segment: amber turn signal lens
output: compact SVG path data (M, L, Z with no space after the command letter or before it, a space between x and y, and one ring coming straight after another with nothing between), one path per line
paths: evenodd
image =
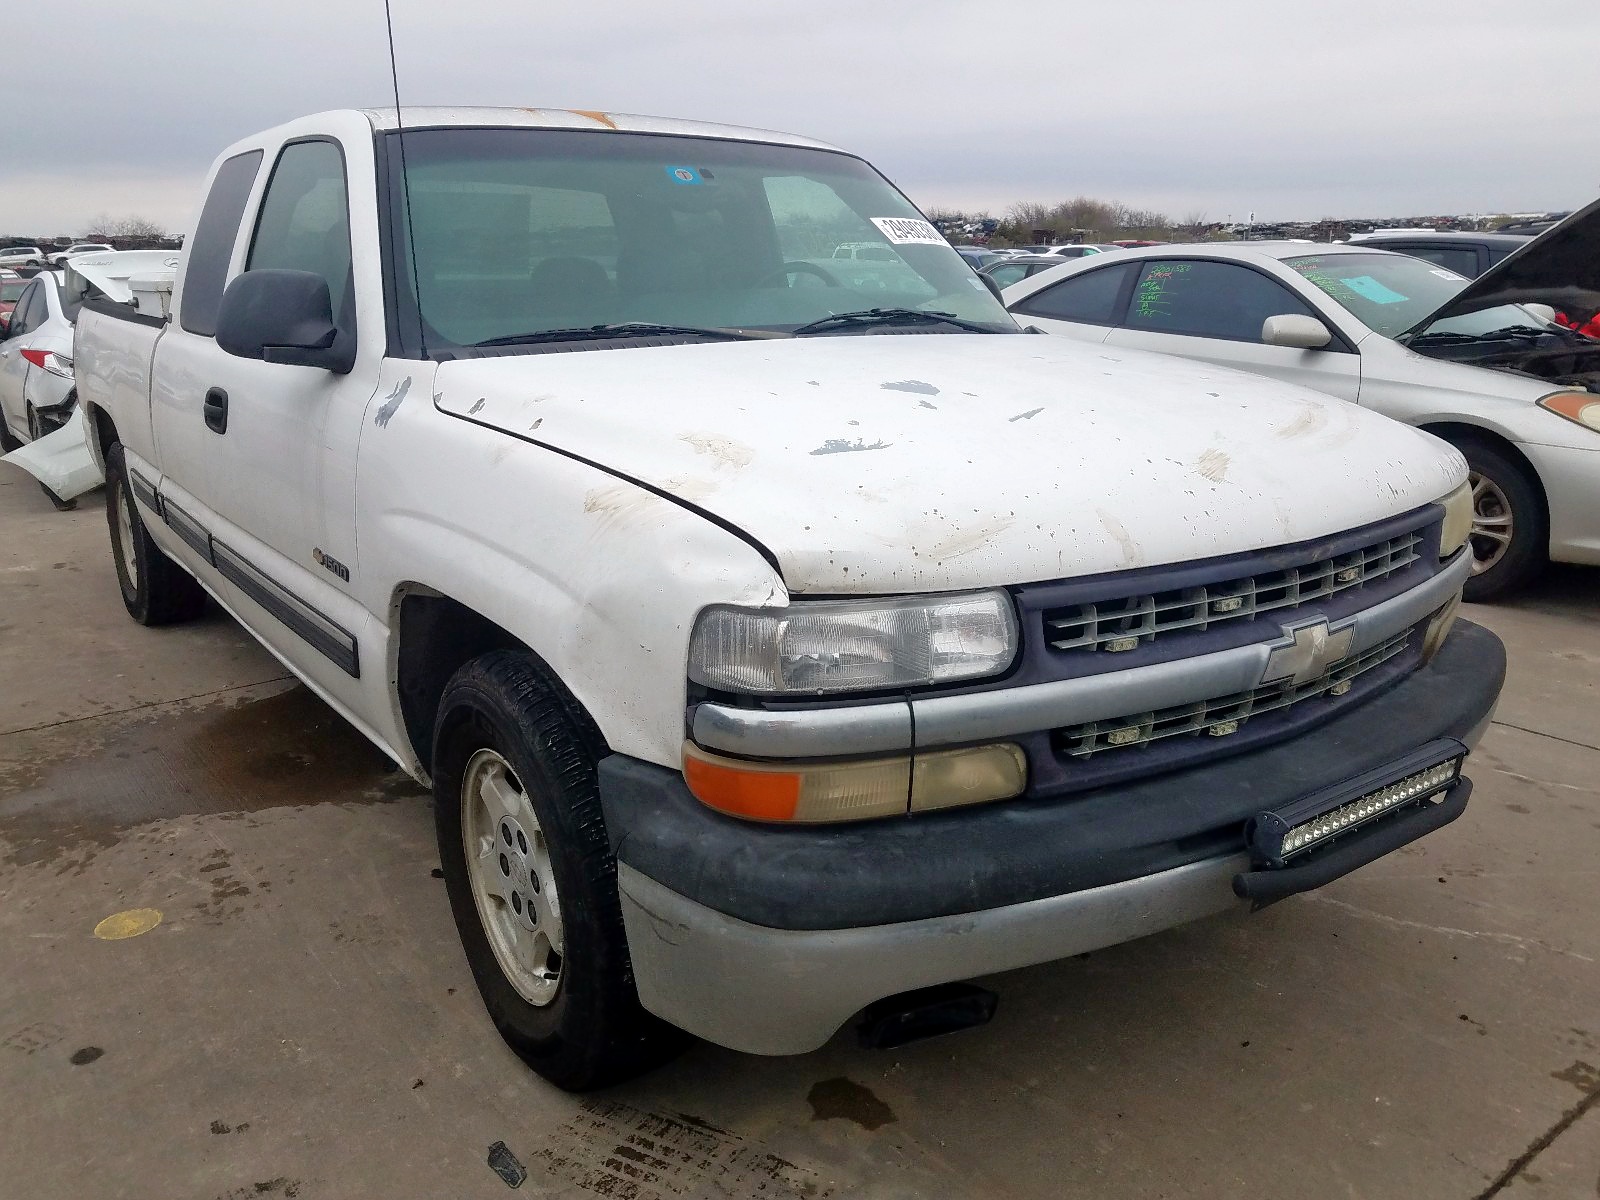
M1003 744L891 757L840 761L766 763L723 757L686 742L683 749L684 777L691 793L705 805L733 816L765 822L820 823L855 821L983 803L1018 796L1027 788L1026 757L1017 745Z
M721 757L686 742L683 753L684 773L689 790L703 803L727 814L760 821L814 823L858 820L906 813L910 788L910 758L902 757L836 762L768 764Z

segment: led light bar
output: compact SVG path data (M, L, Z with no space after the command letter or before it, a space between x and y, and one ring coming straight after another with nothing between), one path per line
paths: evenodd
M1326 789L1275 812L1260 812L1251 823L1250 842L1257 858L1277 867L1332 840L1409 806L1422 803L1456 785L1467 748L1455 739L1442 739L1389 766L1330 789Z

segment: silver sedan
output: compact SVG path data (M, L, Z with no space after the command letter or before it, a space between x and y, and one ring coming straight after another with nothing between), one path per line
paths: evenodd
M1457 446L1468 460L1475 496L1474 575L1467 585L1468 599L1490 600L1530 580L1548 560L1600 565L1600 342L1569 329L1600 304L1600 266L1590 242L1600 230L1600 206L1595 204L1473 282L1426 261L1362 246L1283 242L1217 243L1152 247L1078 260L1017 282L1003 291L1005 303L1023 325L1111 347L1154 351L1265 374L1335 395L1436 433ZM1572 316L1533 301L1542 296L1570 305Z

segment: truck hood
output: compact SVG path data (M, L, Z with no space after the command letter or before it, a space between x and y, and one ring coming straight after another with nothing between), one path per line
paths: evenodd
M437 371L434 402L440 410L585 459L659 489L745 531L773 554L792 593L933 591L1033 582L1247 551L1340 532L1439 499L1466 476L1461 456L1444 442L1346 403L1270 380L1173 358L1027 335L868 335L548 353L445 362ZM600 521L637 502L637 488L597 478L584 507Z

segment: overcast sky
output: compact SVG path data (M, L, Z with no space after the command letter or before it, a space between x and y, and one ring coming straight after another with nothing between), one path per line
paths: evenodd
M1084 194L1185 217L1282 219L1573 208L1600 195L1600 118L1591 86L1600 39L1600 5L1510 7L1502 2L1171 0L1111 3L923 0L801 0L797 3L662 0L549 5L505 0L393 0L402 101L606 109L762 126L819 137L865 155L923 206L1003 209L1014 200L1054 201ZM7 115L0 129L0 233L73 234L94 214L143 215L179 231L191 222L204 169L225 144L250 132L318 109L391 104L382 0L8 0ZM72 53L25 54L27 26L43 47L70 40Z

